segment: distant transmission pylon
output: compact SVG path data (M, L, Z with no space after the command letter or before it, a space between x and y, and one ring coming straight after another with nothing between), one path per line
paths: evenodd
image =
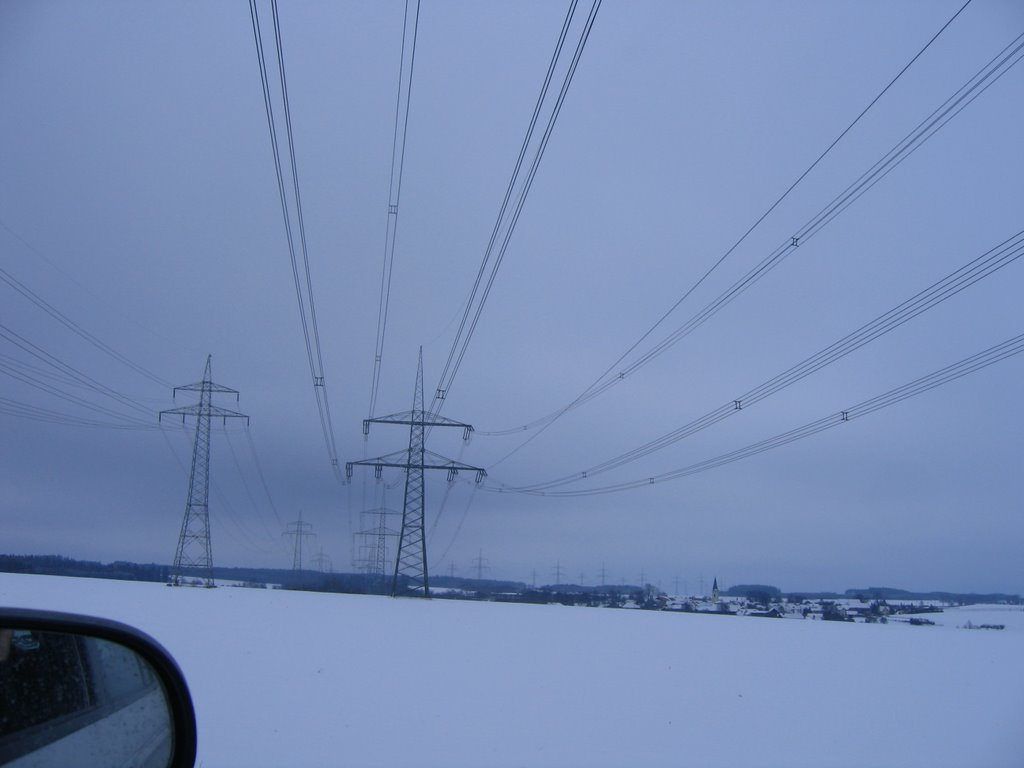
M196 426L187 501L169 584L179 586L186 574L198 575L206 587L214 587L212 552L210 537L209 512L210 424L213 417L223 418L225 424L227 418L245 418L247 425L249 416L212 405L212 394L234 394L237 402L239 393L235 390L213 383L211 379L211 356L208 356L202 381L173 389L172 397L179 391L200 392L199 404L161 411L158 420L165 415L180 415L184 424L187 416L196 416Z
M312 528L312 524L303 521L300 509L298 519L289 524L289 528L281 535L286 536L294 536L293 566L291 570L298 572L302 570L303 559L302 552L302 542L305 537L315 536L310 529Z
M361 537L364 542L360 547L360 551L366 553L361 559L362 569L371 580L375 588L383 593L387 572L387 566L388 538L398 538L400 531L388 527L387 520L388 516L398 516L400 513L383 506L375 509L362 512L372 522L371 526L359 531L354 535Z
M487 558L484 558L482 554L482 550L480 550L478 557L473 559L477 574L477 580L482 582L484 571L490 570Z
M316 566L318 571L322 573L327 572L333 572L333 564L331 558L325 554L323 546L321 546L316 554L312 559L313 564Z
M423 399L423 368L421 347L419 354L415 391L412 410L377 418L363 420L363 435L368 435L371 423L410 425L410 436L408 449L372 459L346 463L346 477L351 478L353 466L373 466L376 478L380 478L384 467L404 469L406 473L405 492L398 551L392 584L392 596L398 596L401 578L406 580L402 585L409 594L429 597L429 589L424 520L425 497L424 470L447 470L449 483L454 481L459 471L474 471L479 484L486 475L486 471L430 452L425 449L425 430L429 427L459 427L463 429L463 439L468 441L473 430L471 425L455 421L424 410Z

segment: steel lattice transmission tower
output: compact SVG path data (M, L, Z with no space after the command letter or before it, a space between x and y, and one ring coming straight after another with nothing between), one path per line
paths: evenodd
M299 572L303 569L302 542L305 537L316 537L312 530L312 524L303 521L301 509L297 520L290 523L288 529L281 535L294 537L293 562L292 572Z
M447 470L449 482L454 481L459 471L475 471L478 484L486 475L486 471L433 453L425 449L425 432L428 427L458 427L463 429L463 439L468 441L473 431L472 426L424 410L422 349L420 349L412 410L363 421L363 435L368 435L371 423L408 425L410 429L409 449L370 459L346 463L346 477L351 478L353 466L373 466L376 478L380 478L384 467L402 469L406 471L405 493L397 557L392 584L392 597L399 593L401 579L405 579L404 586L408 593L429 598L429 587L424 519L425 499L424 470Z
M200 392L200 400L197 404L159 412L159 421L165 415L180 415L183 423L189 415L197 418L187 500L169 583L178 586L186 574L200 575L206 588L214 586L212 553L210 535L209 512L210 427L212 418L222 418L225 424L227 418L245 418L247 425L249 416L213 405L212 394L233 394L238 401L238 391L213 383L211 379L211 356L208 356L202 381L173 389L172 396L176 397L178 391Z
M396 516L401 514L384 506L374 509L365 511L361 513L370 521L371 525L359 531L355 535L361 537L365 543L360 546L360 551L365 553L360 562L362 569L373 583L375 588L379 588L383 593L387 572L387 567L388 538L399 538L400 531L388 527L387 520L388 516Z
M333 563L331 558L325 554L323 546L320 547L317 553L312 559L312 561L320 573L328 572L333 573Z

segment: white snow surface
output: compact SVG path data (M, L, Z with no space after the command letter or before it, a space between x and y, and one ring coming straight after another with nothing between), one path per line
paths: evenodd
M937 626L878 625L554 606L408 599L271 590L170 588L157 584L0 573L0 605L68 611L115 619L136 626L160 641L178 661L190 686L197 714L200 766L801 766L1024 766L1024 614L1019 607L975 606L928 616ZM961 629L968 622L1006 624L1004 631Z

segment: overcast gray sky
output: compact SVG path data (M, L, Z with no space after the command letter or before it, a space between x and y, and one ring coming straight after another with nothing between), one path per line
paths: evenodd
M244 2L7 2L0 7L0 264L7 275L164 383L148 379L84 341L6 283L0 283L4 338L0 340L0 551L170 563L184 510L191 437L173 424L154 430L157 411L188 403L170 389L198 380L210 353L215 381L239 390L270 499L240 424L213 431L211 516L216 564L290 567L292 554L280 531L302 511L337 570L352 570L362 505L373 506L372 472L342 486L332 474L318 418L289 260L248 5ZM557 562L566 581L640 580L697 590L700 580L771 583L792 590L880 585L925 589L1022 591L1022 355L796 443L691 476L620 493L564 498L495 491L579 473L711 412L846 335L1024 229L1023 68L1015 65L901 163L709 321L636 372L558 420L507 459L535 430L507 436L432 434L430 449L490 470L485 489L432 477L427 487L430 570L468 575L481 551L493 577L552 582ZM522 426L571 402L638 340L823 152L963 4L953 2L626 2L604 1L500 269L443 411L485 433ZM420 345L429 400L451 348L568 5L560 2L425 2L420 15L392 290L377 415L410 408ZM279 15L325 378L341 463L406 447L402 428L376 427L362 440L371 387L404 3L376 2L280 2ZM583 490L657 475L752 444L866 400L1024 332L1024 264L1013 263L850 355L710 428L623 467L551 490ZM1024 31L1024 6L1014 1L974 0L804 180L613 374L672 332L790 238ZM77 384L12 342L12 333L143 407L139 411ZM43 388L53 387L121 414L98 413ZM270 5L259 3L265 41L273 55ZM571 53L590 3L582 2L564 55ZM400 508L399 487L386 500Z

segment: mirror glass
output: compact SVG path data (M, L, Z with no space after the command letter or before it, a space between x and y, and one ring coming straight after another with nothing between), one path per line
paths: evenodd
M130 649L110 641L82 635L13 628L0 628L0 765L18 768L41 766L133 766L160 768L170 764L173 748L173 720L160 678L147 661Z

